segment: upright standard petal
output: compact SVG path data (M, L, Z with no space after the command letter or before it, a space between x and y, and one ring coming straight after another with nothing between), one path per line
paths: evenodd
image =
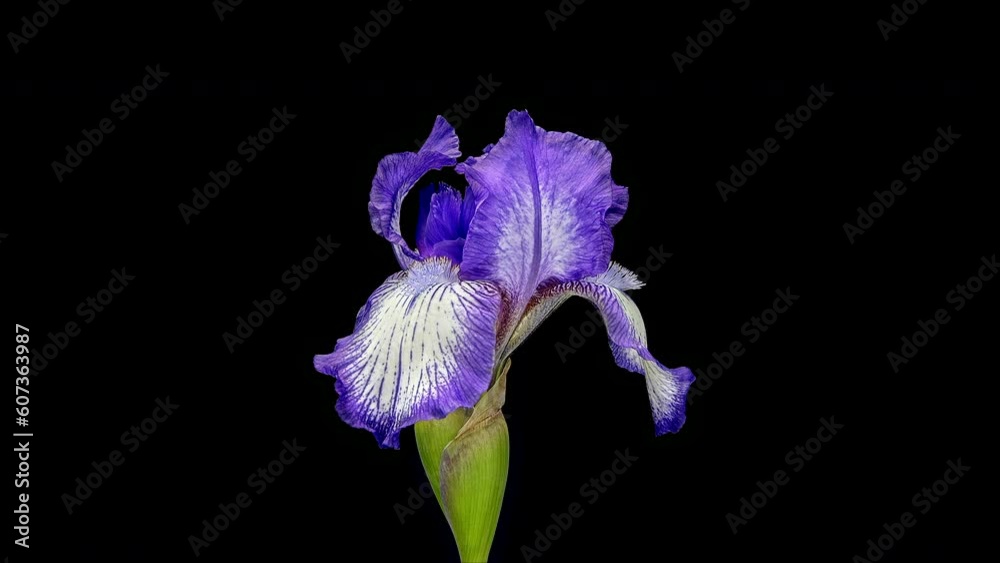
M420 190L420 208L416 232L417 249L422 257L446 256L452 259L454 263L461 264L462 252L470 221L475 211L475 199L469 192L464 200L461 192L443 183L437 186L428 186Z
M532 299L527 312L516 329L501 359L511 352L556 308L571 296L581 296L593 302L602 316L608 332L611 348L617 364L624 369L644 375L657 435L679 431L685 420L685 403L688 390L695 377L687 367L669 369L656 360L648 350L646 332L643 320L634 302L623 292L639 288L642 284L632 272L613 262L605 273L580 281L554 285L543 289Z
M614 227L623 217L627 209L629 201L629 195L627 187L612 184L612 205L605 214L605 219L609 227Z
M536 126L526 112L513 111L508 115L504 137L483 156L468 159L455 169L466 176L479 204L470 226L463 253L462 278L471 280L482 279L494 281L506 291L511 300L511 319L517 319L539 285L548 281L568 282L604 272L610 261L610 227L604 217L621 199L614 189L610 173L611 157L604 144L569 133L548 132ZM505 340L513 326L507 326L501 336Z
M459 141L452 126L442 117L438 115L430 135L418 152L404 152L387 155L379 162L370 195L369 212L373 230L393 244L394 250L401 267L405 268L420 257L405 241L400 231L400 214L403 200L409 191L427 172L455 165L460 156Z
M488 282L459 280L457 267L445 258L430 258L390 277L374 293L359 313L353 334L338 341L333 354L315 356L314 364L317 370L336 378L338 414L350 425L372 431L382 447L399 448L399 430L421 420L441 418L460 407L472 407L489 386L495 359L496 324L501 304L500 290Z

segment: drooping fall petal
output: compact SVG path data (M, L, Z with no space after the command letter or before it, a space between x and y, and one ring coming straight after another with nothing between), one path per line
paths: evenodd
M338 341L333 353L315 357L316 370L336 378L338 414L350 425L372 431L382 447L399 448L399 430L418 421L444 417L460 407L472 407L489 386L495 362L496 324L501 305L500 291L488 282L459 280L457 267L445 258L430 258L390 277L373 294L358 315L353 334Z
M687 392L695 377L687 367L667 368L648 351L645 325L639 310L625 291L641 288L642 284L631 271L613 262L606 272L583 280L553 285L543 289L535 296L509 342L515 346L521 343L551 312L571 296L583 297L593 302L601 314L607 329L613 355L619 367L644 375L657 435L679 431L685 420L685 404ZM501 358L510 353L514 348L508 346Z

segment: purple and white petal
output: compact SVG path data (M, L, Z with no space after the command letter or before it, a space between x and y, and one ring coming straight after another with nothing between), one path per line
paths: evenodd
M494 281L510 296L513 319L518 317L541 283L574 281L605 272L610 261L610 229L605 216L621 199L611 180L611 156L604 144L569 133L548 132L536 126L526 112L513 111L508 115L504 137L484 155L468 159L455 170L465 175L479 204L471 223L463 252L462 278L471 280L480 279ZM509 325L501 336L506 338L513 327Z
M409 191L426 173L455 165L461 155L458 138L452 126L442 117L438 115L430 135L418 152L404 152L387 155L378 164L370 195L369 210L370 219L373 230L393 244L394 250L401 267L405 268L420 257L405 241L400 231L400 215L403 200Z
M695 377L687 367L668 368L655 359L648 349L646 331L643 319L635 304L625 292L642 286L635 274L612 262L606 273L579 281L556 285L542 289L532 301L526 314L514 332L510 344L516 347L560 304L572 296L581 296L593 302L601 314L608 332L612 352L617 364L624 369L645 375L648 393L657 435L679 431L685 420L685 404L687 392ZM501 356L501 360L514 350L509 346Z
M500 290L488 281L460 281L457 266L445 258L430 258L390 277L373 294L359 313L353 334L338 341L333 353L314 357L316 370L336 378L337 410L343 420L354 427L368 429L374 433L381 447L399 448L399 430L420 421L441 418L460 407L472 407L489 386L495 359L496 324L501 304Z

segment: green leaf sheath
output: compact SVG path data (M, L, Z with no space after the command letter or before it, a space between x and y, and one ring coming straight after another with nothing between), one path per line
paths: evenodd
M443 506L440 490L440 475L441 459L445 448L455 437L463 426L471 416L473 409L465 408L460 408L442 419L417 422L415 426L415 433L417 446L424 469L439 504Z
M462 409L441 420L417 423L418 446L425 469L453 532L461 558L462 563L483 563L487 561L494 536L504 495L509 465L509 436L506 423L501 411L505 398L506 375L510 365L509 359L499 371L493 385L482 397L473 409Z

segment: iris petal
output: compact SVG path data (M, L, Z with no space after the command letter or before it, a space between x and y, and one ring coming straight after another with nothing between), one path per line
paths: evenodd
M464 202L461 192L443 183L439 186L429 186L421 190L421 206L417 229L417 247L422 257L447 256L457 264L461 262L464 243L471 217L475 210L474 198L470 195Z
M352 426L373 431L381 447L399 448L399 430L422 420L441 418L460 407L472 407L489 386L495 359L496 324L501 304L500 290L486 281L459 281L457 266L442 258L430 258L390 277L373 294L359 313L353 334L338 341L332 354L315 356L314 365L318 371L335 377L338 395L337 410L343 420Z
M508 115L504 137L484 155L467 159L455 169L465 175L479 204L470 226L463 253L462 278L471 280L480 279L493 281L504 289L511 301L510 319L517 319L540 284L553 281L568 282L604 272L609 265L612 239L606 217L611 209L611 218L620 217L621 195L614 187L610 173L611 157L604 144L569 133L548 132L536 126L526 112L513 111ZM508 325L501 336L504 342L513 326Z
M668 368L655 359L648 349L646 331L642 317L635 304L624 291L640 288L642 284L633 273L612 262L610 268L603 274L579 281L554 285L541 290L533 299L526 314L514 332L510 344L501 359L510 353L518 345L556 308L571 296L581 296L593 302L603 317L616 363L622 368L644 375L655 425L656 435L679 431L685 420L685 403L687 392L695 377L686 367Z
M455 165L461 155L458 138L452 126L442 117L438 115L431 133L418 152L404 152L387 155L378 164L370 195L369 214L373 230L393 244L394 251L401 267L406 268L420 256L407 244L400 231L400 215L403 200L411 188L428 172Z
M629 195L627 187L612 184L612 205L605 214L605 219L609 227L614 227L623 217L627 209L629 201Z

